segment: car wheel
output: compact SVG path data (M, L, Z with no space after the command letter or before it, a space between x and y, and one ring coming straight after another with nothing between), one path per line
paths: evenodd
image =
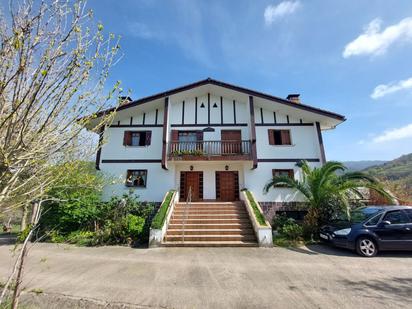
M357 241L356 246L356 250L359 255L366 257L373 257L377 255L378 249L376 243L371 238L367 237L360 237Z

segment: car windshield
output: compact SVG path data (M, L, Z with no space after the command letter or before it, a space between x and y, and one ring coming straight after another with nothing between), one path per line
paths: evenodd
M382 209L373 207L362 207L351 211L349 220L348 220L346 213L339 214L335 221L351 221L349 222L356 223L360 223L365 221L382 211Z

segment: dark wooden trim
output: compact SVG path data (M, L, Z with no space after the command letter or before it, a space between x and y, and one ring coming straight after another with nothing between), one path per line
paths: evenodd
M197 87L205 85L210 84L246 94L250 96L254 96L272 101L291 107L315 113L321 115L336 119L342 121L346 120L345 116L324 110L300 103L300 104L295 103L285 99L260 92L242 87L234 85L208 78L207 79L176 88L163 92L140 99L121 106L120 107L108 109L104 111L97 113L98 117L106 114L113 111L117 110L121 110L129 108L149 102L166 97L181 92L190 90Z
M163 161L160 159L106 159L101 161L103 162L101 163L160 163Z
M163 169L168 170L167 165L167 141L168 125L168 121L169 101L169 97L165 97L164 104L163 126L162 147L162 154L161 165Z
M210 126L210 93L208 93L208 103L207 101L208 105L208 123Z
M254 124L257 126L269 126L267 127L276 126L313 126L313 123L266 123L262 124Z
M155 125L159 124L158 123L158 109L156 109L155 118Z
M130 117L130 126L134 125L133 124L133 117Z
M96 170L100 170L100 166L101 152L103 143L104 131L104 126L102 126L99 131L99 135L98 148L96 154L96 159L95 166Z
M276 112L273 112L274 120L275 125L277 122Z
M287 119L287 123L289 124L290 123L289 116L290 115L286 115Z
M256 169L258 165L257 155L256 140L256 135L255 120L254 105L253 96L249 96L249 102L250 116L250 120L251 140L251 151L252 155L253 165L252 169Z
M263 112L263 108L260 108L260 114L261 120L261 124L264 124Z
M120 121L119 119L118 124L120 127Z
M258 162L272 163L279 162L292 162L297 163L301 161L316 162L320 162L320 159L312 158L304 158L300 159L292 158L273 158L271 159L258 159Z
M143 115L142 124L145 125L145 123L146 113L143 113Z
M227 123L221 124L212 124L214 123L208 124L200 124L194 123L196 124L183 124L185 125L179 124L171 124L171 127L205 127L209 126L214 127L239 127L237 126L244 127L249 125L246 123L235 123L231 124Z
M326 163L326 158L325 153L323 140L321 131L320 124L319 122L316 122L316 127L319 144L320 147L321 163L324 164Z
M198 112L198 99L199 98L195 97L195 124L197 124Z
M233 100L233 116L234 118L233 117L234 120L235 125L237 123L236 116L236 102L237 101Z
M158 127L163 127L163 125L161 124L148 124L142 125L137 124L133 125L110 125L110 128L141 128Z
M185 108L185 102L183 99L182 106L182 124L184 124L184 120Z
M221 95L220 100L220 108L221 120L221 124L223 124L223 118L224 120L223 115L223 98Z
M301 118L300 121L301 125L303 122L303 120Z

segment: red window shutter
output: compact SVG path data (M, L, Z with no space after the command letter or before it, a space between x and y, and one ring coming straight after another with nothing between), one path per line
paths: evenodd
M203 141L203 131L196 131L196 135L197 141Z
M285 145L291 145L290 131L288 130L282 130L281 133L282 144Z
M274 132L274 130L270 129L268 129L269 145L275 145Z
M292 169L291 168L288 172L289 176L288 174L289 178L294 179L294 170Z
M124 135L123 144L124 146L128 146L131 145L132 136L132 132L130 131L124 131Z
M147 146L151 145L151 136L152 132L150 131L146 131L146 138L145 145Z
M276 170L274 169L272 169L272 177L273 177L277 176L274 174L276 174Z
M171 130L171 141L174 142L178 142L179 140L179 131L177 130Z

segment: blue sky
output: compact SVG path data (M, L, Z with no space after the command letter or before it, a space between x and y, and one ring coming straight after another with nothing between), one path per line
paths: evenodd
M210 77L283 97L290 93L300 93L304 103L339 113L347 116L347 121L333 130L324 133L327 158L337 160L391 159L412 151L412 1L348 1L293 0L287 1L243 1L149 0L133 1L89 0L88 6L95 11L95 17L105 25L105 30L120 34L123 58L112 71L112 80L121 80L124 88L132 90L132 98L137 98Z

